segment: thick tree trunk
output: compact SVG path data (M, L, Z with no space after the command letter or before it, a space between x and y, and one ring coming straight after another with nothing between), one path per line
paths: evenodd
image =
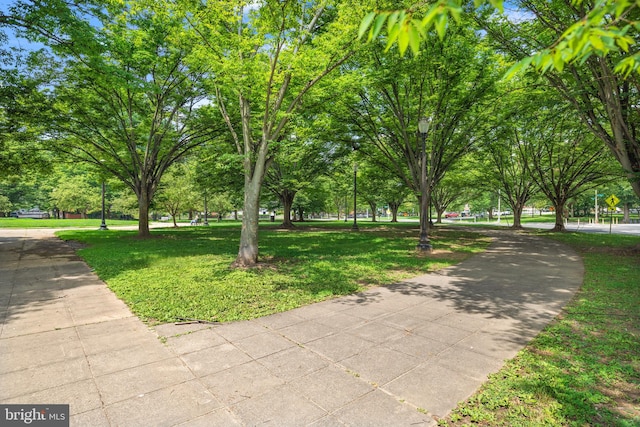
M284 208L283 217L283 221L281 226L285 228L293 228L294 226L291 219L292 204L296 193L288 190L284 190L280 196L281 203L282 203Z
M523 206L514 206L516 207L512 207L514 216L513 220L513 224L512 228L517 229L522 229L521 217L522 217Z
M623 206L623 223L628 224L630 221L630 203L624 203Z
M238 255L233 265L241 267L250 267L256 265L258 261L258 232L259 210L259 205L260 185L255 182L251 179L245 187L244 205L239 250Z
M138 237L142 238L146 238L150 237L149 222L149 209L150 201L148 195L148 191L145 189L141 189L138 195L139 215L139 220Z
M554 232L560 232L565 231L564 220L564 203L557 203L559 204L554 204L555 212L555 224L553 229L551 230Z
M372 222L377 222L376 212L377 210L377 204L374 202L368 202L369 205L372 212Z
M264 139L253 164L251 158L247 156L244 161L245 182L244 189L244 202L242 224L239 249L238 255L233 265L239 267L254 267L258 262L258 255L259 251L258 242L259 214L259 207L260 195L264 177L267 166L267 153L268 145ZM247 129L243 134L248 135Z
M391 222L395 222L394 223L398 222L398 220L397 216L399 208L399 205L391 204L389 204L389 207L392 213L392 218Z

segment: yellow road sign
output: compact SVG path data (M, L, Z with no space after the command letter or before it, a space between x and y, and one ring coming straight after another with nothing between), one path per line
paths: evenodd
M606 199L605 200L605 201L610 208L613 209L614 209L617 204L619 203L619 199L614 195L612 194Z

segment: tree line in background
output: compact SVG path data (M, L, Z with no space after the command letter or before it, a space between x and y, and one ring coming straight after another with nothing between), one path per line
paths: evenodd
M251 266L258 262L258 224L261 206L285 212L283 226L292 227L291 211L300 219L311 212L352 212L352 174L358 177L358 198L374 215L383 207L396 214L404 202L419 202L422 156L418 120L429 116L432 125L425 137L428 198L438 221L445 212L470 202L472 211L493 211L498 190L515 215L516 227L524 207L537 203L555 207L557 229L562 230L565 212L599 187L617 185L616 193L628 207L640 196L640 150L634 133L638 117L637 74L617 75L612 69L622 56L635 54L632 48L605 56L593 56L541 74L534 69L503 80L512 64L549 43L582 12L567 2L519 2L526 13L517 26L513 18L487 11L462 16L445 24L445 31L424 32L417 53L402 56L382 38L365 44L357 40L362 18L380 4L353 0L236 2L114 1L94 0L77 5L58 0L39 2L18 0L0 13L0 25L32 43L23 48L5 34L1 50L0 125L0 206L29 207L33 205L88 213L96 209L99 184L108 182L111 211L136 213L141 237L149 236L150 211L162 211L177 217L180 213L206 210L221 213L243 211L237 266ZM393 1L388 8L410 7ZM632 19L637 12L633 7L624 19Z

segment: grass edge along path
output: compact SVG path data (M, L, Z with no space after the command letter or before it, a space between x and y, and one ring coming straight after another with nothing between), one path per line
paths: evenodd
M350 231L350 224L334 223L300 227L293 230L283 230L276 227L262 227L260 233L261 266L253 269L231 269L230 265L236 257L240 231L239 224L217 226L158 229L151 231L154 238L145 240L137 239L134 231L63 230L56 234L64 240L76 240L81 247L77 252L130 308L136 315L149 324L171 322L180 317L222 322L256 318L339 296L352 294L370 287L389 284L455 264L487 247L491 240L477 233L459 230L435 230L431 235L437 250L430 254L416 253L417 231L415 225L362 224L360 233Z
M439 425L451 427L470 426L609 426L632 427L640 426L640 237L577 233L564 233L560 234L540 233L570 245L582 256L586 268L583 287L558 317L513 359L509 360L500 371L490 376L488 381L469 399L461 404L447 417L439 421Z

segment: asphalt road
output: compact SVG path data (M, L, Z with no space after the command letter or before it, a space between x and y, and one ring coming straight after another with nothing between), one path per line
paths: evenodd
M591 224L587 222L570 222L564 226L569 231L608 234L634 235L640 237L640 224L611 224L606 220L596 224ZM523 227L528 228L548 230L554 228L554 223L546 222L529 222L523 224ZM497 221L487 222L483 221L482 224L497 226L495 225L509 227L514 223L511 219L502 219L499 224ZM449 223L470 224L474 222L456 219L443 219L443 223Z

